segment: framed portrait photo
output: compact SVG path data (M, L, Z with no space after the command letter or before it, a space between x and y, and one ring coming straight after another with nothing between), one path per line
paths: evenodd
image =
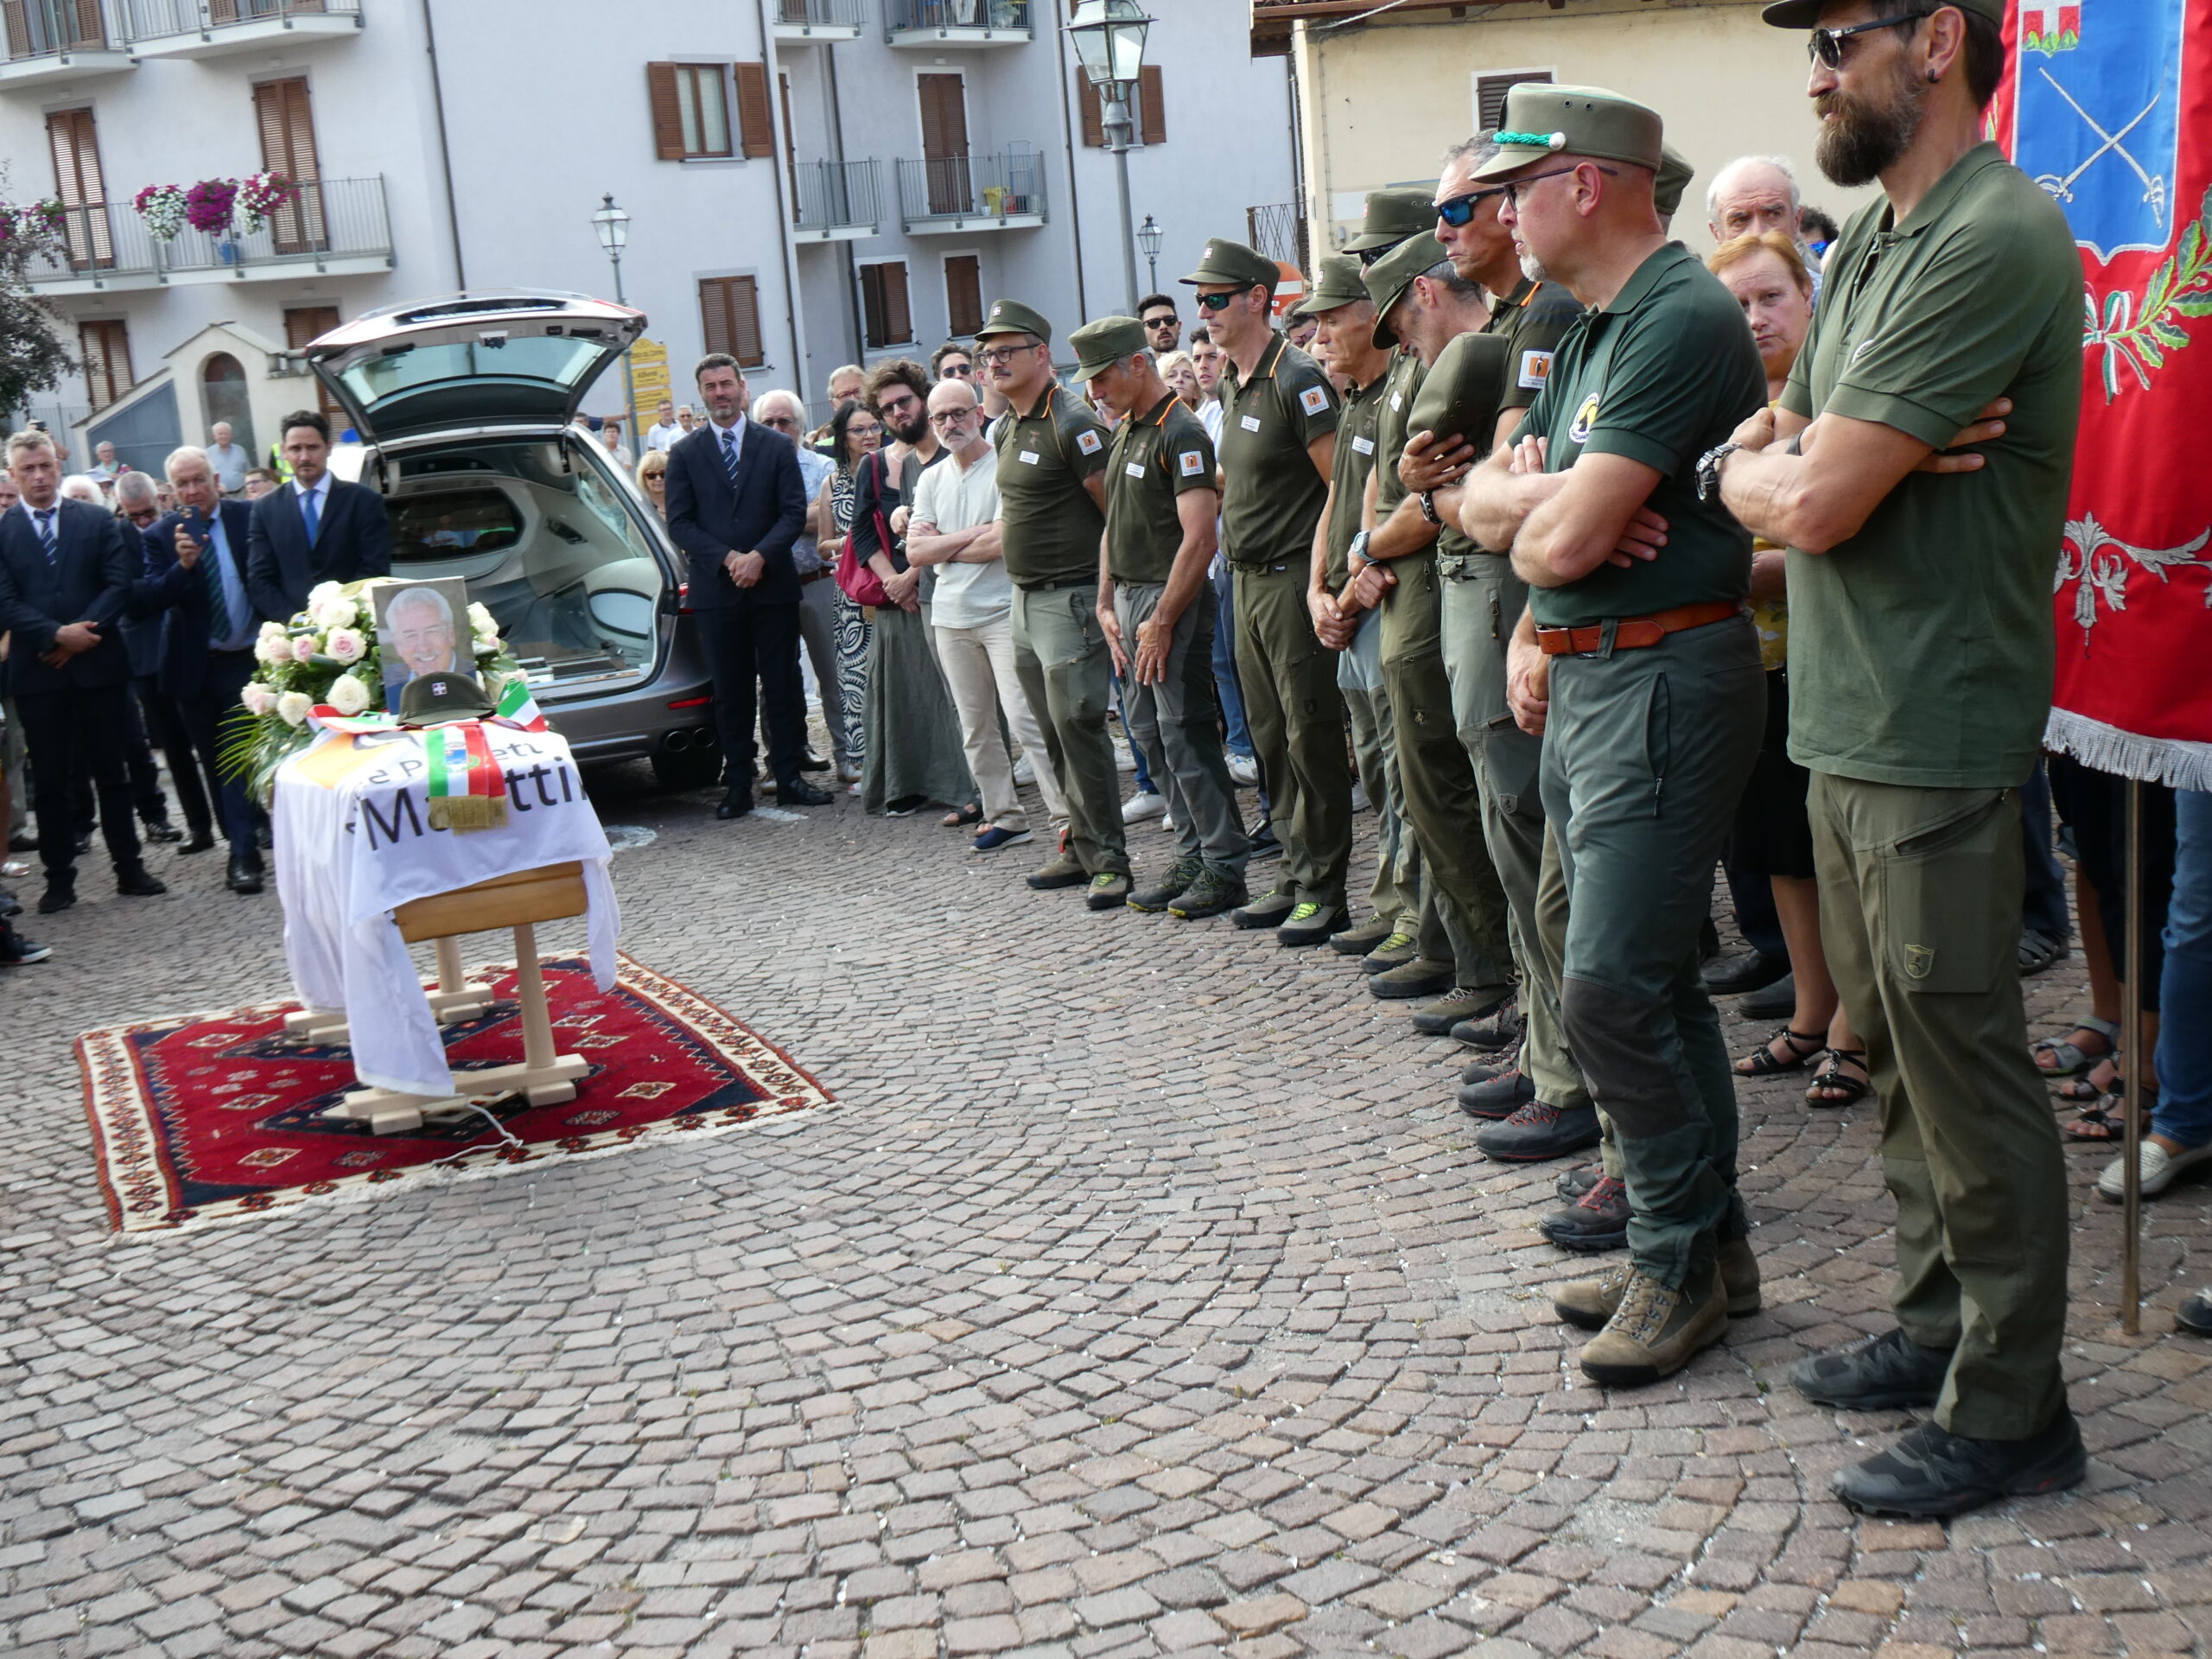
M465 581L456 576L378 582L372 590L380 664L387 709L397 714L405 685L412 679L426 674L475 676Z

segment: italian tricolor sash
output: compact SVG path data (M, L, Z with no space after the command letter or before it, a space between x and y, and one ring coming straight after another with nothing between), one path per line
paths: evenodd
M480 721L466 721L425 729L422 734L428 765L427 788L429 826L461 833L503 827L507 823L506 785L504 772L493 755L487 737Z

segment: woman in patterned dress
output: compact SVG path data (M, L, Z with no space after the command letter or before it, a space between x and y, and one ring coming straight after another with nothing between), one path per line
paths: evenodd
M841 405L830 424L829 448L836 465L820 493L825 510L821 521L834 526L834 543L824 537L825 558L830 545L840 546L849 528L855 499L855 471L863 457L880 448L882 429L876 416L855 400ZM849 764L839 769L839 779L856 792L865 753L864 711L870 626L861 607L840 590L836 601L835 634Z

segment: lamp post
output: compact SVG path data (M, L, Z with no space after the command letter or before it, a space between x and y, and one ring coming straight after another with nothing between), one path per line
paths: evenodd
M1136 312L1138 295L1130 212L1127 155L1133 137L1129 99L1140 79L1149 20L1135 0L1082 0L1066 27L1073 37L1084 74L1102 101L1102 128L1116 162L1118 204L1128 313Z
M1148 213L1136 234L1147 260L1148 268L1147 288L1157 291L1157 260L1164 235Z
M626 244L630 216L616 204L610 192L603 195L602 207L591 216L597 239L609 257L613 270L616 303L626 304L620 272L621 257ZM627 347L622 355L627 429L633 446L632 454L642 454L642 436L639 430L632 369Z

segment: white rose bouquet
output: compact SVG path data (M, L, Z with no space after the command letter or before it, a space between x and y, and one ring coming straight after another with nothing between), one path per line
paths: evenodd
M289 625L264 621L253 647L259 667L241 694L239 709L226 722L225 767L245 773L256 797L267 803L277 766L315 740L308 712L324 705L343 716L359 716L378 705L384 684L367 582L342 585L327 582L310 591L306 607ZM521 673L520 666L509 653L491 611L474 602L467 610L473 655L489 696L497 702L506 677Z

